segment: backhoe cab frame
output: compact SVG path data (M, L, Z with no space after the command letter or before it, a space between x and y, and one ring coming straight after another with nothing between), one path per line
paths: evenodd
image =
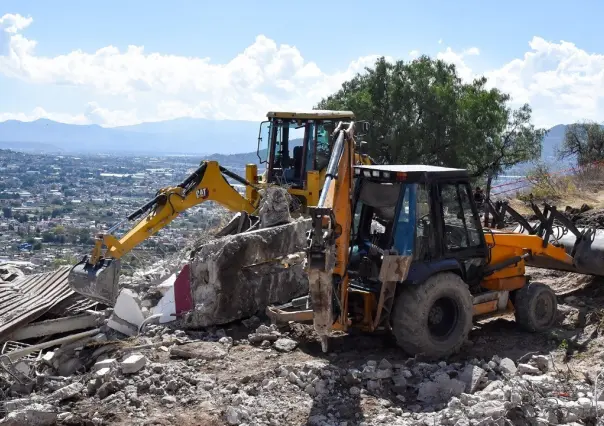
M542 284L529 282L525 274L525 261L542 259L552 261L560 265L573 266L573 258L562 247L547 243L539 236L482 229L466 170L438 167L409 165L405 166L356 166L354 170L355 182L347 216L335 214L337 225L345 225L340 235L335 241L335 249L346 248L347 254L344 269L340 270L337 261L332 265L311 261L318 258L316 239L326 234L315 227L311 231L308 270L310 286L309 299L304 310L291 310L302 305L299 300L294 304L268 308L267 313L274 321L291 320L312 320L326 350L326 340L331 329L347 331L351 326L365 331L390 330L401 347L411 355L422 354L435 357L446 356L458 350L467 338L473 319L515 312L517 322L528 331L543 331L552 325L556 314L556 297L552 290ZM315 306L314 301L322 299L312 287L317 281L323 293L321 306ZM334 246L327 241L323 245L326 255L334 251ZM320 213L324 219L333 216L331 211L323 209ZM328 316L324 311L328 302L330 311ZM327 325L327 318L334 319Z
M257 154L260 164L266 164L266 171L260 183L277 185L288 188L289 192L300 200L303 210L318 203L321 187L336 139L336 128L340 122L353 122L354 114L350 111L313 110L306 112L269 112L267 116L268 120L261 122L259 132ZM355 153L355 164L373 164L374 162L367 153ZM356 127L359 131L357 138L364 136L369 130L369 122L356 122ZM367 143L360 140L354 142L359 148L366 149Z

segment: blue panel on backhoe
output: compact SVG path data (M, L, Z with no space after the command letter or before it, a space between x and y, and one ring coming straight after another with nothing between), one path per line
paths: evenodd
M394 247L400 255L404 255L408 256L413 255L415 238L416 218L416 184L409 184L404 186L403 193L399 201L397 220L394 225Z

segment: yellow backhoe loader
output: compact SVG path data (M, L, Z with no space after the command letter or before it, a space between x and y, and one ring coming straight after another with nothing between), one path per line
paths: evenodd
M421 354L438 358L447 356L460 348L469 334L474 319L514 312L518 324L533 333L547 330L555 322L557 302L555 293L544 284L532 282L525 272L526 265L604 276L604 250L594 231L573 229L574 240L565 246L553 239L552 227L557 215L548 211L539 226L526 223L529 228L525 233L482 229L466 170L420 165L355 165L352 155L354 151L354 122L340 125L319 202L309 208L312 225L307 251L309 286L309 296L281 306L269 306L266 313L275 321L312 321L326 352L331 329L346 331L353 327L370 332L381 330L390 331L404 350L411 355Z
M266 171L259 177L257 164L246 164L245 177L238 176L213 161L203 161L199 167L179 185L160 189L153 199L135 211L122 221L105 232L96 236L93 251L73 267L68 277L69 283L74 291L107 304L112 304L117 297L121 258L142 242L169 224L184 211L207 201L214 201L231 211L241 213L218 234L223 235L247 231L259 222L256 216L263 190L272 186L285 187L303 215L309 206L317 204L333 147L333 134L339 122L354 120L353 112L346 111L313 110L305 112L269 112L266 120L260 124L257 148L258 163L266 165ZM121 239L112 234L126 222L138 221ZM365 153L354 153L354 163L359 164L372 164L373 160ZM245 195L241 194L229 183L229 179L245 186ZM366 132L369 124L363 123L361 127ZM358 139L357 144L362 148L366 144Z

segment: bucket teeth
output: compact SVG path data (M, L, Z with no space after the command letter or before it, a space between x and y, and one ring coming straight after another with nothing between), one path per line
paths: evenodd
M89 298L110 306L113 306L117 298L120 269L120 260L104 259L95 265L89 263L89 258L85 257L82 261L74 266L71 270L68 276L68 283L73 291Z

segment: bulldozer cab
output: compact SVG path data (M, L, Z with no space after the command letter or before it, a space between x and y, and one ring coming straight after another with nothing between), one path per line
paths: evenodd
M266 182L270 184L286 185L299 189L306 188L310 173L319 173L327 167L334 143L332 133L340 121L351 121L355 118L351 111L326 111L316 110L307 112L269 112L267 116L268 120L261 123L258 142L258 157L261 163L265 163L267 167Z
M378 289L381 284L378 279L383 253L394 253L401 256L411 256L412 262L406 281L410 284L419 284L434 273L449 270L457 271L469 282L479 278L487 258L487 249L466 170L427 166L400 165L396 166L355 166L354 218L351 231L349 269L352 287L359 285L370 291Z

